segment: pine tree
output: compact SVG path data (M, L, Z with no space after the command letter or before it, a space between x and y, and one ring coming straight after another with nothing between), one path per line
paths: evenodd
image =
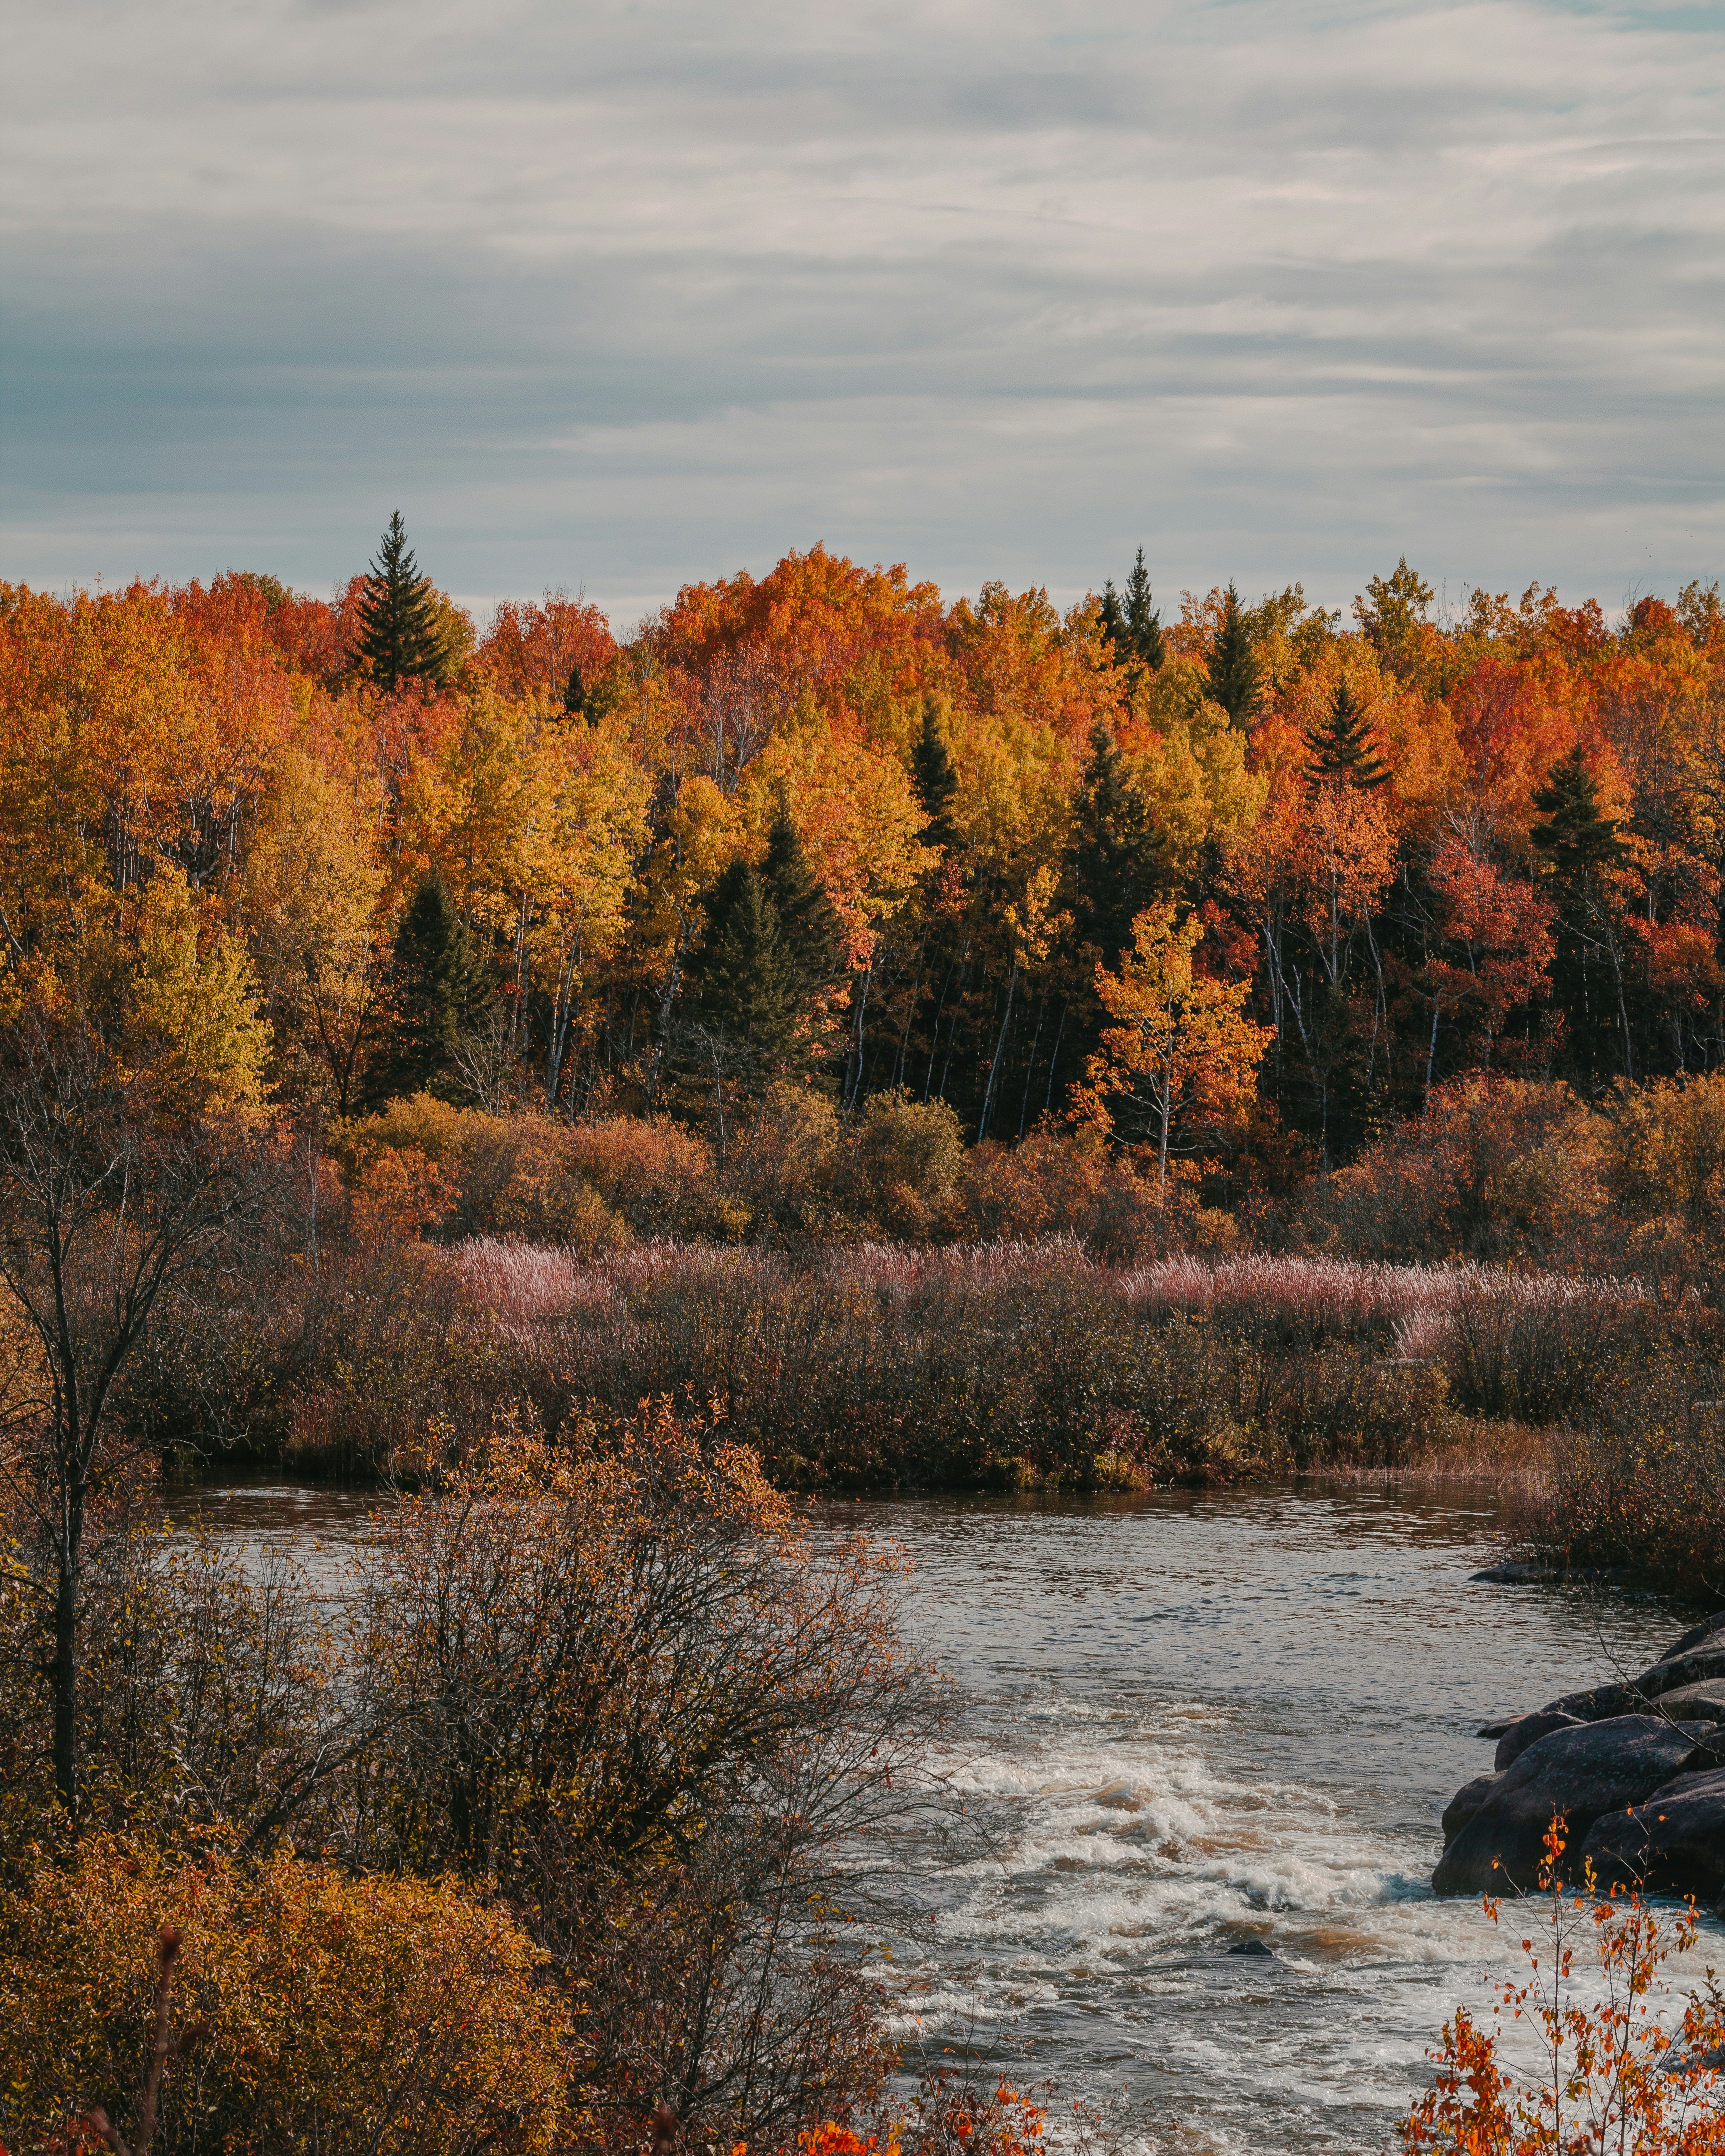
M1117 592L1111 578L1106 581L1100 604L1100 623L1104 634L1118 658L1154 671L1163 664L1165 649L1158 611L1154 605L1142 545L1138 550L1123 594Z
M418 678L439 682L447 670L447 656L440 628L435 591L429 578L419 574L413 552L408 547L403 520L398 510L393 514L367 576L360 608L359 652L370 664L372 681L387 691L393 691L402 681Z
M1363 711L1345 678L1338 680L1326 721L1306 732L1305 741L1314 758L1310 774L1315 781L1339 781L1363 791L1373 791L1384 785L1391 775L1389 767L1378 757Z
M911 752L912 780L927 821L922 834L924 843L942 847L949 857L958 839L949 813L957 791L957 780L940 720L937 700L932 696L924 696L922 729Z
M1231 580L1225 595L1223 618L1217 632L1209 665L1209 690L1211 699L1224 709L1235 726L1247 726L1254 715L1260 690L1260 673L1235 583Z
M1149 670L1159 669L1164 661L1164 648L1159 611L1153 606L1151 586L1145 565L1143 550L1140 545L1124 595L1125 631L1128 648Z
M585 686L578 664L572 665L563 694L563 706L566 715L572 718L584 716L587 701Z
M762 888L772 906L800 994L807 999L832 979L841 957L842 931L823 884L810 868L788 811L782 803L769 829L768 847L761 873Z
M1533 845L1544 858L1558 910L1556 952L1552 973L1553 994L1564 1014L1570 1050L1580 1075L1618 1072L1632 1081L1634 1074L1620 923L1609 873L1625 856L1616 821L1602 813L1595 781L1579 742L1552 771L1532 799L1543 819L1529 832Z
M421 878L397 931L391 967L397 1017L390 1050L372 1075L368 1091L377 1100L436 1088L448 1079L461 1039L475 1027L488 999L482 970L475 959L466 927L440 873L434 867Z
M700 1007L703 1019L719 1035L748 1048L758 1068L771 1069L788 1060L795 1047L802 999L797 966L762 876L749 864L739 864L716 942L706 951L701 973Z
M1596 782L1588 767L1583 747L1579 743L1549 773L1545 785L1533 795L1533 803L1545 820L1532 825L1530 834L1533 845L1547 856L1553 875L1563 881L1574 881L1621 860L1625 851L1615 822L1600 812Z
M1100 952L1110 966L1132 940L1132 923L1138 913L1168 891L1172 880L1166 850L1150 809L1127 778L1117 746L1107 725L1098 721L1091 736L1091 752L1081 777L1074 806L1076 831L1069 857L1074 896L1074 918L1080 938Z

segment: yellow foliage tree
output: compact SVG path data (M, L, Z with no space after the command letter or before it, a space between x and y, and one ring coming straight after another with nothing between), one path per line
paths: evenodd
M1122 1096L1147 1122L1157 1151L1159 1181L1166 1184L1170 1158L1197 1122L1219 1120L1243 1110L1272 1034L1243 1015L1250 983L1225 983L1203 974L1193 963L1203 925L1194 913L1178 924L1173 903L1163 901L1136 916L1132 947L1117 975L1097 964L1096 993L1114 1023L1102 1033L1101 1053L1090 1060L1081 1102L1094 1115L1107 1114L1109 1099Z

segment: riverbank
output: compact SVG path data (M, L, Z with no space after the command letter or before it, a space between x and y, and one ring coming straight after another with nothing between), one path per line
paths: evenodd
M1008 2066L1020 2086L1052 2076L1065 2097L1100 2107L1130 2091L1128 2150L1194 2156L1377 2156L1428 2071L1425 2053L1457 2004L1483 2009L1493 1977L1516 1973L1516 1953L1471 1900L1438 1901L1429 1887L1447 1798L1491 1759L1477 1729L1528 1701L1648 1661L1676 1629L1668 1603L1568 1584L1504 1589L1473 1580L1497 1546L1492 1491L1389 1476L1086 1498L1004 1495L822 1502L812 1516L818 1537L861 1532L906 1552L908 1630L960 1683L963 1709L940 1761L988 1844L958 1863L935 1835L917 1847L908 1878L921 1912L880 1973L895 1987L894 2032L915 2056L963 2046ZM277 1486L228 1501L221 1533L269 1559L297 1546L334 1569L370 1500L364 1494ZM1725 1930L1710 1928L1706 1958L1725 1960Z

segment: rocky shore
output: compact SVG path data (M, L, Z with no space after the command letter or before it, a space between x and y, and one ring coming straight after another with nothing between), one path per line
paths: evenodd
M1547 1831L1555 1815L1566 1823L1565 1876L1579 1881L1589 1861L1601 1887L1616 1885L1694 1897L1705 1906L1725 1902L1725 1611L1719 1611L1675 1640L1658 1661L1634 1678L1565 1695L1532 1712L1480 1732L1497 1741L1492 1770L1459 1789L1443 1815L1444 1852L1433 1876L1434 1888L1445 1895L1532 1890L1538 1883Z

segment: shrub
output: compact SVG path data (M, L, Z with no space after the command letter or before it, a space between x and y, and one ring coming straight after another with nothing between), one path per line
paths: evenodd
M136 1835L89 1836L69 1863L40 1857L0 1898L0 2116L7 2146L19 2153L151 2142L158 2152L301 2148L399 2156L551 2149L557 2139L569 2025L560 2001L542 1983L542 1958L512 1919L444 1882L358 1878L283 1853L251 1867L218 1838L177 1856ZM152 2089L150 2062L159 2050L165 2067Z
M1502 1984L1498 2012L1532 2025L1540 2066L1532 2078L1520 2081L1498 2058L1497 2030L1480 2027L1461 2009L1444 2028L1433 2087L1414 2103L1399 2134L1404 2156L1450 2151L1453 2156L1573 2156L1610 2150L1644 2156L1713 2156L1725 2146L1725 2006L1710 1973L1707 1991L1688 1995L1677 2030L1666 2028L1656 2010L1663 1965L1692 1946L1698 1929L1692 1907L1673 1921L1663 1919L1635 1896L1568 1895L1556 1876L1564 1844L1562 1821L1553 1821L1541 1880L1543 1937L1522 1940L1532 1971L1527 1982ZM1578 1962L1590 1963L1599 2002L1588 2003L1577 1973ZM1501 1919L1502 1903L1488 1897L1484 1907L1494 1923ZM1517 1905L1517 1923L1527 1922L1527 1903Z
M1382 1260L1528 1258L1543 1263L1590 1252L1606 1209L1599 1152L1601 1122L1567 1087L1488 1076L1472 1077L1434 1091L1425 1119L1401 1125L1313 1191L1304 1215L1308 1231L1348 1255Z
M901 1091L875 1095L865 1102L853 1146L853 1173L860 1188L862 1215L890 1236L913 1243L942 1239L957 1228L959 1188L966 1159L961 1124L956 1113L944 1101L916 1101Z

